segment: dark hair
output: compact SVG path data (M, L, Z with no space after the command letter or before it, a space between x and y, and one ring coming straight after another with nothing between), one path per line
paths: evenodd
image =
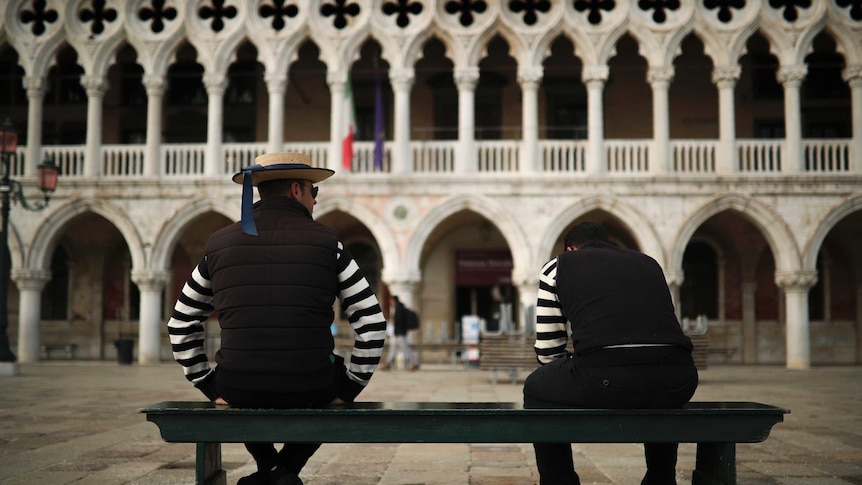
M593 242L609 242L608 234L606 229L600 222L588 221L576 225L565 235L564 245L567 247L579 247L585 244Z
M258 185L258 189L261 199L266 199L273 197L283 196L289 192L290 188L293 183L299 183L300 185L304 185L305 181L300 179L276 179L262 182Z

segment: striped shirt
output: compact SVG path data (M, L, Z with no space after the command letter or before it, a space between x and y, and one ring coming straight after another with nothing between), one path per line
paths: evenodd
M567 324L568 320L563 314L556 287L557 259L555 258L544 265L540 272L536 311L536 336L535 351L541 364L546 364L556 359L566 356L566 347L568 340Z
M337 245L338 296L355 336L353 348L347 370L348 378L363 387L367 385L381 358L386 334L386 323L378 301L366 278L362 274L357 263L345 250L340 240ZM214 310L210 277L205 256L191 274L183 288L167 324L174 358L182 366L186 378L195 385L202 383L212 371L206 355L204 325Z

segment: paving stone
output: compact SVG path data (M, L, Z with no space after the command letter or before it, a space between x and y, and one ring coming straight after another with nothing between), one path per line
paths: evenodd
M194 483L195 445L164 443L156 427L137 412L140 407L163 400L203 400L202 394L187 384L177 364L119 366L111 363L45 362L20 365L21 375L0 377L4 398L0 405L0 485L53 485L79 483L90 485L166 485ZM737 445L739 483L747 485L862 485L862 367L817 367L803 371L791 371L779 366L713 366L700 373L701 382L694 399L758 401L789 408L791 412L764 443ZM531 444L324 444L300 474L306 485L523 485L539 483ZM514 386L505 378L492 385L490 372L442 365L423 365L419 372L392 371L375 375L369 388L360 395L361 400L499 401L520 402L523 378ZM645 471L641 444L574 444L572 453L583 484L611 485L639 483ZM223 460L230 485L257 469L242 444L223 444ZM692 444L681 444L677 472L679 484L690 483L697 448Z

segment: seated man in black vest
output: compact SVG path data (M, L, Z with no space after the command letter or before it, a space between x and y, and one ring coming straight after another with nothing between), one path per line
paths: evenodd
M384 344L386 323L377 299L362 272L333 230L311 219L319 188L313 185L331 176L334 171L310 166L309 156L298 153L273 153L256 157L255 164L234 175L233 181L243 185L242 220L211 234L203 258L185 284L168 324L174 358L182 365L186 378L214 402L239 407L319 407L351 401L364 389L379 363ZM285 444L279 452L272 443L246 443L246 447L255 459L259 471L240 479L237 485L302 485L298 473L321 444L317 443ZM356 336L349 363L334 353L334 341L330 328L335 316L333 306L338 299ZM221 334L221 347L215 355L216 367L211 369L206 356L204 323L217 310ZM252 205L253 187L257 185L261 200Z
M673 304L662 269L655 260L639 252L620 248L610 243L605 227L596 222L585 222L574 227L565 237L566 251L546 264L541 270L536 317L536 353L542 366L529 375L524 386L524 407L541 407L547 402L594 408L680 408L692 398L699 378L691 356L692 346L690 339L684 335L675 315ZM571 485L580 483L574 467L570 443L538 444L534 444L541 485ZM647 471L642 485L675 484L677 444L645 443ZM573 353L566 352L570 324Z

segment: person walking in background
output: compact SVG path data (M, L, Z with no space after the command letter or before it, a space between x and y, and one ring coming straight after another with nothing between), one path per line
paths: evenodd
M413 310L406 307L397 296L392 296L390 300L390 314L392 322L393 334L386 362L380 366L381 370L386 370L390 369L398 354L402 353L407 362L409 371L415 371L419 369L419 361L418 356L410 344L409 339L410 337L409 332L418 327L418 317Z
M376 297L357 264L333 230L314 221L312 215L318 192L316 184L333 175L333 170L311 167L309 156L298 153L274 153L257 156L255 164L234 175L233 181L242 185L242 220L210 235L204 255L185 285L167 324L174 358L183 368L186 378L212 401L237 407L320 407L353 401L369 382L381 358L387 325ZM302 485L298 473L321 444L317 443L285 444L279 452L272 443L245 443L259 470L239 480L237 485ZM333 306L338 299L356 335L349 362L334 353L334 341L330 328L335 316ZM204 322L217 310L222 346L215 355L216 367L211 368L206 355ZM258 187L260 201L252 205L253 185Z
M605 227L595 222L585 222L574 227L565 237L566 251L544 265L541 271L537 303L535 351L541 366L528 376L524 385L524 407L542 408L551 403L600 408L680 408L691 399L697 387L698 375L691 355L692 344L679 325L663 272L655 260L639 252L620 248L610 243ZM571 485L580 483L574 468L571 445L567 443L538 444L534 445L541 485ZM678 445L673 443L645 443L646 470L642 485L674 485ZM568 324L570 326L573 352L566 352Z

